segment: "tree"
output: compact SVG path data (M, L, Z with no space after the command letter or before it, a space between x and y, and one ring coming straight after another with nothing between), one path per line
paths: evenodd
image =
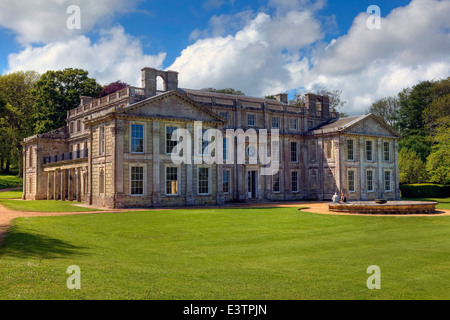
M394 128L395 128L399 110L399 102L397 97L393 96L394 97L388 97L378 100L372 104L367 113L371 113L383 119L389 125Z
M3 144L1 160L0 163L6 162L6 166L5 170L8 171L11 163L19 168L19 175L22 175L22 148L21 143L24 138L33 134L33 110L34 98L32 91L36 82L39 78L39 74L34 71L20 71L5 75L0 77L0 94L6 102L6 106L3 107L3 111L0 116L0 144Z
M399 153L399 183L412 183L427 182L427 176L425 164L415 151L406 148L402 148Z
M88 71L77 69L68 68L61 71L49 71L42 75L40 79L36 82L36 87L33 93L36 99L34 106L34 121L35 119L34 129L36 133L42 133L54 130L62 127L66 124L65 120L67 116L67 111L75 108L79 105L81 96L99 97L103 87L95 81L97 80L88 77Z
M245 93L239 90L236 90L232 88L221 89L209 88L205 88L201 91L208 92L220 93L238 95L245 96Z
M116 81L116 82L111 83L104 87L103 88L101 93L99 97L103 97L111 94L121 90L129 86L129 84L120 81Z
M330 111L332 112L336 112L340 114L340 116L344 116L346 115L342 113L341 114L339 110L345 105L346 101L342 100L341 96L342 94L342 90L338 90L330 91L326 89L321 89L315 92L316 95L328 96L330 100L329 103ZM305 107L305 103L306 99L305 97L306 93L298 93L293 100L290 101L289 104L302 107Z

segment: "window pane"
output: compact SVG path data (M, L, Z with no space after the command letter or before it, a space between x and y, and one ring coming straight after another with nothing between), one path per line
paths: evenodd
M199 193L202 194L208 194L209 192L209 168L199 168L198 181L198 185Z
M385 171L385 191L390 191L391 189L391 175L390 171Z
M348 187L350 192L354 192L355 190L355 188L354 171L348 171Z
M280 192L280 174L279 172L277 173L276 174L272 176L273 182L273 187L272 191L277 193Z
M292 192L298 192L298 172L292 172L291 175L291 188Z
M354 144L353 140L348 140L347 143L347 160L353 161L354 159Z
M367 171L367 191L373 191L373 171Z
M389 162L390 160L390 146L389 142L385 142L384 145L384 158L386 162Z
M131 194L134 195L143 195L144 193L144 182L143 167L131 167Z
M366 157L367 161L372 161L372 141L366 141Z
M131 126L131 152L134 153L142 153L143 151L144 132L143 125L133 124Z
M296 162L298 161L297 148L297 142L291 142L291 162Z
M178 194L178 168L174 167L167 167L166 170L166 194L170 194L175 195L173 194Z
M175 150L173 149L177 146L178 142L178 141L175 140L174 142L172 139L172 135L177 129L177 127L166 127L166 153L170 154L174 153ZM177 138L176 134L175 137L176 138Z
M223 174L223 192L225 193L229 193L230 191L230 183L229 178L230 180L230 171L224 171Z

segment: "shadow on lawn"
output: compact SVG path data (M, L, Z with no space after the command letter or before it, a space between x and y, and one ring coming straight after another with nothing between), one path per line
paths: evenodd
M49 259L60 258L71 255L78 255L83 254L84 247L76 246L64 241L44 236L45 235L32 234L21 232L15 232L12 228L0 245L0 257L7 256L11 256L19 258L32 258Z

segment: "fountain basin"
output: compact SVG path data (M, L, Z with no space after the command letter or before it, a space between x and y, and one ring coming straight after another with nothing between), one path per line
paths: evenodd
M362 214L431 214L435 213L435 208L438 202L430 201L389 201L385 203L378 203L371 201L353 201L355 202L341 203L332 203L328 205L331 212L338 212Z

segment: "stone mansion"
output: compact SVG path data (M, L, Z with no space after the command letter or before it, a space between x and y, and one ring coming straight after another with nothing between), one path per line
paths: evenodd
M400 198L398 174L398 134L381 119L371 114L341 118L329 109L329 97L307 94L304 107L288 105L287 94L277 94L275 100L178 88L178 72L162 71L145 67L142 71L142 88L128 87L102 98L82 97L80 106L67 112L67 126L54 131L26 138L23 142L24 189L23 200L51 199L83 202L89 205L111 208L220 205L228 202L249 201L330 200L334 194L344 192L349 200L371 200L381 198L392 200ZM172 149L178 143L171 138L175 129L184 129L192 133L197 121L202 121L203 129L213 128L219 130L236 129L261 131L279 129L279 169L274 175L261 175L263 164L227 162L219 163L176 164L171 160ZM224 138L223 145L224 152L237 141ZM156 79L162 79L163 89L158 91Z

